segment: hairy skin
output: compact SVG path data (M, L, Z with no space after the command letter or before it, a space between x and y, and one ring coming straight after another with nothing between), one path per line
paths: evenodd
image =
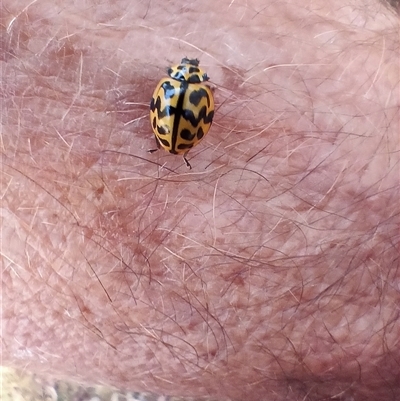
M2 0L2 184L1 188L2 326L2 364L73 379L165 394L247 401L320 400L398 400L400 396L399 147L399 17L387 6L371 0L350 2L197 1L140 1L84 2ZM194 170L188 171L181 158L164 152L146 153L155 146L148 118L148 104L152 91L168 65L178 63L183 56L200 59L215 88L216 114L210 133L188 156Z

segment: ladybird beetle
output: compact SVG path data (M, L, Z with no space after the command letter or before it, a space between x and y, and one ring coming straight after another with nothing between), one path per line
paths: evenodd
M210 79L207 75L199 66L199 60L183 58L181 64L170 67L167 71L169 76L161 79L154 91L150 104L150 120L157 144L157 148L148 152L153 152L161 147L172 154L182 154L187 167L192 168L186 157L191 148L198 144L209 131L214 115L214 100L210 87L204 83Z

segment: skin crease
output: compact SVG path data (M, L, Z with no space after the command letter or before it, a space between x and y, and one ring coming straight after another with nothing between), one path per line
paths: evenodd
M375 1L333 2L203 1L195 3L150 1L76 2L3 0L2 6L2 179L1 194L2 364L65 378L163 394L235 400L398 400L400 396L399 145L399 17L391 8ZM208 137L188 154L193 170L187 170L181 157L162 152L146 153L155 146L148 118L148 104L152 91L169 66L184 57L199 58L215 89L216 115Z

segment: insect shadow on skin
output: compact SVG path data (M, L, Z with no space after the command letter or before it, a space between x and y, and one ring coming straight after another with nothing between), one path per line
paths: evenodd
M158 148L149 150L150 154L161 148L172 154L182 154L187 168L192 168L186 157L189 151L203 139L210 129L214 115L214 101L211 89L206 83L209 79L208 74L199 68L199 60L183 58L180 64L171 67L167 69L168 76L161 79L154 91L150 104L150 120Z

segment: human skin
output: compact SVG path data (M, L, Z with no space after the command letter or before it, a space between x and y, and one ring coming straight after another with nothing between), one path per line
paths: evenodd
M390 7L374 1L335 2L209 1L194 2L128 1L83 2L3 0L2 6L2 185L1 189L2 325L2 364L60 377L162 394L248 401L315 400L399 400L400 394L399 147L399 17ZM211 78L216 104L215 122L206 138L187 155L193 169L188 171L181 157L161 151L149 154L155 143L148 119L148 105L153 89L167 68L185 56L198 59Z

